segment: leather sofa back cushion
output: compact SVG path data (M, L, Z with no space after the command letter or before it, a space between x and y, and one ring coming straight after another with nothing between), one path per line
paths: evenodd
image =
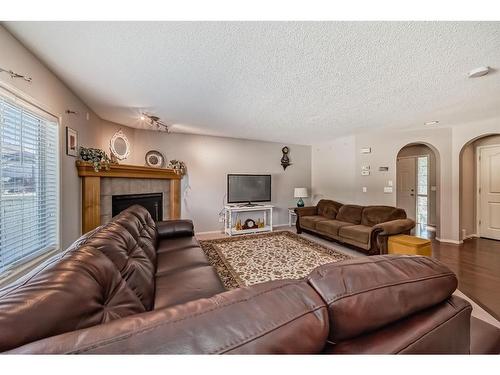
M339 342L372 331L417 312L438 304L445 300L453 293L457 286L457 280L454 274L445 266L430 257L381 255L369 257L357 258L342 262L328 264L317 268L309 275L308 281L327 303L329 308L330 326L330 332L329 339L334 342Z
M341 203L331 200L323 200L325 199L318 201L317 208L317 215L319 215L325 217L329 219L335 219L339 210L342 205Z
M349 222L357 225L361 223L361 220L363 208L362 206L354 205L343 205L339 210L336 219L340 221Z
M362 225L370 226L371 227L377 224L394 220L406 218L406 214L404 210L399 208L388 206L368 206L363 209L361 221Z
M0 292L0 352L2 352L39 339L97 325L145 311L143 304L129 288L112 262L98 250L87 245L76 250L57 255L36 271Z
M89 237L85 243L99 250L113 262L127 284L142 302L146 310L151 310L154 302L154 278L156 266L156 254L155 249L157 238L157 233L149 213L142 206L134 206L134 210L128 210L121 213L99 231Z
M31 343L15 350L11 353L46 353L121 354L125 353L148 354L279 354L319 353L323 348L328 334L328 314L326 306L320 296L304 281L279 280L236 289L208 298L200 299L165 309L159 309L108 324L74 332Z

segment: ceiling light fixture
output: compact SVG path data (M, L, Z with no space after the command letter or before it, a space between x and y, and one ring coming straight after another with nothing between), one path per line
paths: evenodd
M486 75L490 72L490 68L487 66L483 66L469 71L468 76L470 78L476 78L481 77Z
M439 121L435 120L433 121L429 121L424 123L424 125L429 126L435 125L439 124Z
M143 122L147 120L150 126L155 128L159 131L164 131L168 133L169 129L168 125L163 122L158 116L151 115L144 113L143 113L140 118Z

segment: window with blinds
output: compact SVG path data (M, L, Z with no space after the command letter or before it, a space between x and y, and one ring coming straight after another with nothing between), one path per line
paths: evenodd
M58 126L56 119L39 111L20 101L0 95L0 259L0 273L46 252L58 247Z

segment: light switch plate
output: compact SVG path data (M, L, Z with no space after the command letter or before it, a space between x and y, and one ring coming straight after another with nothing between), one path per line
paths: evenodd
M363 170L361 173L362 176L368 176L370 175L370 171Z
M369 147L364 147L366 148L361 148L361 153L363 154L367 154L371 153L371 148Z
M393 185L393 181L392 180L388 180L387 186L392 187Z
M366 193L367 191L367 187L363 187L362 189L363 193Z
M384 193L391 193L393 192L393 188L390 186L386 186L388 187L384 187Z
M363 165L362 168L362 170L370 170L370 165Z

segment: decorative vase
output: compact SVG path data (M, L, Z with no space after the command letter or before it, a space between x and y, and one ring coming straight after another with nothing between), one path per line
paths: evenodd
M302 198L299 198L297 202L297 207L304 207L304 200L303 202Z

